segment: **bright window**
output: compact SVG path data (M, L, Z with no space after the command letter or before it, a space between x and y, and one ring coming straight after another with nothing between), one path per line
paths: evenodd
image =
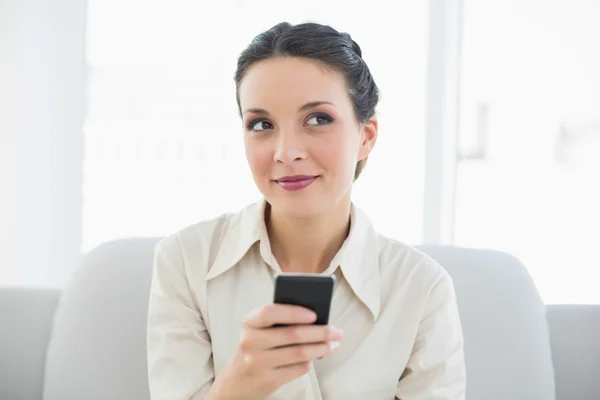
M350 32L361 47L384 97L379 108L380 138L366 170L355 186L354 199L368 214L381 232L407 242L417 243L421 240L423 181L424 130L427 41L427 2L390 2L379 0L371 1L368 8L377 12L376 18L364 18L364 2L332 1L309 1L297 2L228 0L210 3L178 0L167 2L124 0L89 0L87 62L89 69L89 101L85 133L84 212L84 251L100 243L120 237L166 235L188 224L226 212L235 211L260 198L248 170L243 150L242 129L236 109L233 77L237 56L256 34L283 20L296 23L308 20L329 24L340 30Z
M548 303L600 303L598 285L600 222L600 80L599 36L600 3L594 0L573 2L566 0L550 2L539 0L474 0L465 2L464 61L462 75L461 127L463 160L459 163L457 183L456 245L498 249L515 255L526 265L536 284L544 301Z

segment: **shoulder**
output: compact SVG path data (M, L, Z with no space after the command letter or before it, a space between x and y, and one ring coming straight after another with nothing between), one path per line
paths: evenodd
M213 218L201 221L187 226L177 231L162 239L157 245L159 248L170 249L172 250L178 247L187 247L192 245L196 248L207 241L211 241L220 237L224 236L228 228L237 215L237 213L226 213Z
M444 267L430 256L418 248L387 237L380 237L380 260L379 264L380 278L380 293L382 301L386 308L392 309L414 317L414 321L422 321L423 315L429 315L431 309L445 307L455 303L455 293L453 280ZM413 326L418 326L417 322Z
M362 243L356 248L361 248L361 254L366 252L367 256L362 261L375 262L378 268L382 286L390 286L409 285L415 288L420 288L425 292L440 280L449 279L449 275L445 269L429 255L416 247L382 234L377 230L370 220L368 214L355 205L353 209L357 228L362 233L358 237Z
M428 292L442 281L451 281L451 278L446 269L430 256L416 247L383 235L379 235L379 267L382 275L400 284L409 284L426 292Z
M155 252L164 254L173 262L185 265L203 266L206 270L218 253L219 245L225 237L231 226L235 223L239 213L225 213L216 217L195 223L187 226L175 232L159 241L156 246Z

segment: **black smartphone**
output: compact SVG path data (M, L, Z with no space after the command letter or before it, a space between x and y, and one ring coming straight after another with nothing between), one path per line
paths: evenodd
M275 276L275 282L274 303L281 304L288 304L300 306L310 309L316 313L317 318L314 324L319 325L327 325L329 321L329 316L335 281L335 275L306 274L292 273L281 273Z

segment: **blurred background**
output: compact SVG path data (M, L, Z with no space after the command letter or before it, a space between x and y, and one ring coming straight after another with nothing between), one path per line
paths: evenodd
M259 198L244 158L241 121L237 115L233 77L237 56L255 35L279 22L321 22L350 33L360 45L382 93L379 112L380 140L354 190L354 201L369 214L379 232L410 244L433 243L507 251L525 263L546 304L600 304L600 45L600 0L506 0L390 1L307 0L295 3L270 0L224 0L210 3L190 0L0 0L0 286L64 286L84 254L100 244L117 238L163 236L192 223L238 209Z

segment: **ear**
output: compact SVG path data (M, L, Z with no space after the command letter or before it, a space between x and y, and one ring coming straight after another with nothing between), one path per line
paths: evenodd
M361 125L362 132L362 139L359 150L358 157L358 162L366 159L374 147L377 139L378 133L378 122L376 117L371 117L368 121Z

